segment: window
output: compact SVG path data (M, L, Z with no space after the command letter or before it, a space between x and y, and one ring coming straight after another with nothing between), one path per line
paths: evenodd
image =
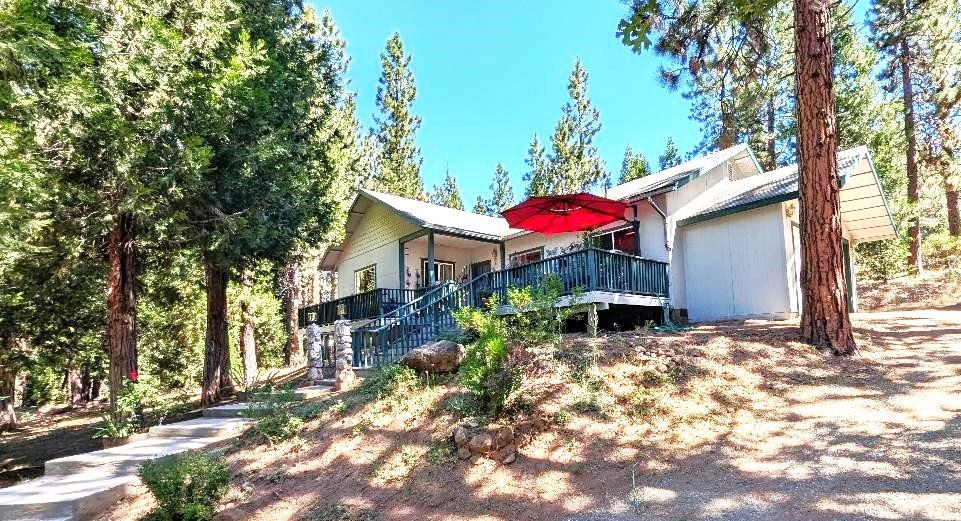
M439 282L455 280L455 276L456 272L455 267L455 263L448 261L439 260L435 259L436 279ZM424 275L423 280L427 281L428 267L428 259L422 258L422 264L421 268Z
M543 248L536 248L529 250L523 251L510 254L509 259L509 267L515 267L524 265L539 261L543 259Z
M640 253L635 251L635 232L632 226L615 230L596 233L592 241L594 246L601 249L619 251L634 254Z
M354 272L355 293L361 293L370 291L376 288L376 264L359 269Z

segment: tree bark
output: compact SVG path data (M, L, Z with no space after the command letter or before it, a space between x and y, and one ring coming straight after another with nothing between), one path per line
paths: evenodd
M959 208L959 189L946 180L944 185L946 201L948 224L949 232L951 236L957 237L961 236L961 208Z
M830 3L817 0L795 0L796 88L797 103L801 256L801 281L803 296L801 319L801 332L806 341L816 346L829 348L837 355L853 354L856 350L849 315L844 278L837 151L838 142L833 74L833 60L831 36Z
M69 393L69 398L71 407L82 407L86 402L86 398L84 395L84 387L82 381L82 374L80 370L76 368L68 368L66 376L67 386Z
M917 214L919 198L919 186L917 156L918 152L916 131L911 59L910 58L910 45L906 36L902 38L900 55L902 78L902 84L904 108L904 127L906 142L907 199L912 211L909 221L909 268L919 274L923 273L923 264L920 248L920 220Z
M207 257L205 261L205 271L207 299L207 313L204 369L201 398L204 405L208 405L232 394L232 385L229 373L229 361L227 307L227 296L228 270L213 258Z
M768 170L774 170L777 164L776 145L776 114L773 96L768 99L766 110L767 114L767 124L766 129L768 134L767 139L767 150L768 158L764 167Z
M110 361L109 374L111 407L115 407L115 399L122 388L125 379L136 380L138 375L137 332L136 243L136 224L133 216L128 213L122 213L118 217L110 234L108 249L110 268L107 284L106 304L108 315L107 331Z
M18 423L15 406L17 391L16 387L18 372L16 369L7 365L0 365L0 397L5 397L0 399L0 432L18 429Z
M253 283L253 277L249 270L245 269L241 276L241 283L244 288L244 295L240 304L242 323L239 338L239 351L243 360L245 388L250 390L256 382L258 370L258 361L254 331L252 305L250 299Z
M285 322L285 329L287 336L287 340L284 352L284 362L286 366L290 366L295 356L299 356L302 350L298 320L298 312L300 304L300 267L298 261L290 261L283 267L282 288Z

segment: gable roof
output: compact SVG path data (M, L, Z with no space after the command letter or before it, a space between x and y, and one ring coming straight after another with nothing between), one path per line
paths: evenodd
M429 203L366 189L359 189L351 203L347 218L344 237L339 243L331 245L326 249L320 264L321 269L333 269L339 261L339 257L350 238L357 229L371 205L378 204L388 207L410 223L423 228L443 233L484 241L499 242L509 235L522 231L517 229L511 229L504 218L475 214L467 211L457 210Z
M664 189L675 189L688 177L695 177L741 154L747 154L756 165L753 155L746 144L739 144L732 147L690 160L680 164L611 188L607 192L606 197L613 199L626 199L651 193ZM757 171L761 171L758 166Z
M506 220L502 218L478 214L462 210L458 210L434 204L370 190L362 189L358 193L358 197L364 197L378 202L393 209L414 224L432 230L456 234L478 239L492 241L500 241L506 236L521 230L510 228Z
M891 214L866 147L863 146L838 152L838 171L841 182L841 210L843 219L852 239L863 242L894 237L896 232ZM797 164L793 164L774 170L721 184L701 195L679 213L679 224L686 225L798 198L799 176Z

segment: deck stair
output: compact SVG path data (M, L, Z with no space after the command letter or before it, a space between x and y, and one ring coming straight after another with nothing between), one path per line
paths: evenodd
M126 445L46 461L45 476L0 490L0 521L83 521L94 517L125 497L144 492L136 473L142 463L191 451L219 451L253 424L253 420L245 417L251 408L248 403L238 403L205 409L202 418L153 427L149 430L146 437ZM298 389L294 392L298 399L308 401L321 399L332 391L330 386L313 386Z

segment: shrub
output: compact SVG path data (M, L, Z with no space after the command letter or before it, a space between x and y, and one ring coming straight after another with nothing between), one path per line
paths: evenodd
M952 272L961 272L961 237L954 237L945 232L940 232L928 236L922 243L922 256L926 264L930 269L945 270Z
M366 378L360 390L363 395L377 399L404 393L415 389L420 386L420 380L414 370L401 364L394 363L377 368Z
M159 504L159 509L151 515L151 519L168 521L203 521L213 519L215 512L215 505L226 495L229 485L229 471L224 459L201 454L187 453L182 455L144 463L139 473L140 478L153 495Z
M477 339L467 347L465 357L460 368L460 381L483 407L496 417L503 409L508 396L518 385L519 377L512 372L505 363L510 351L502 321L493 310L483 311L471 308L466 308L455 311L455 318L460 326L476 335Z
M248 407L248 416L259 419L255 429L271 443L276 443L294 437L299 431L303 424L303 420L296 415L294 409L299 403L294 390L289 387L274 388L271 384L252 392L258 398L256 402L252 402Z

